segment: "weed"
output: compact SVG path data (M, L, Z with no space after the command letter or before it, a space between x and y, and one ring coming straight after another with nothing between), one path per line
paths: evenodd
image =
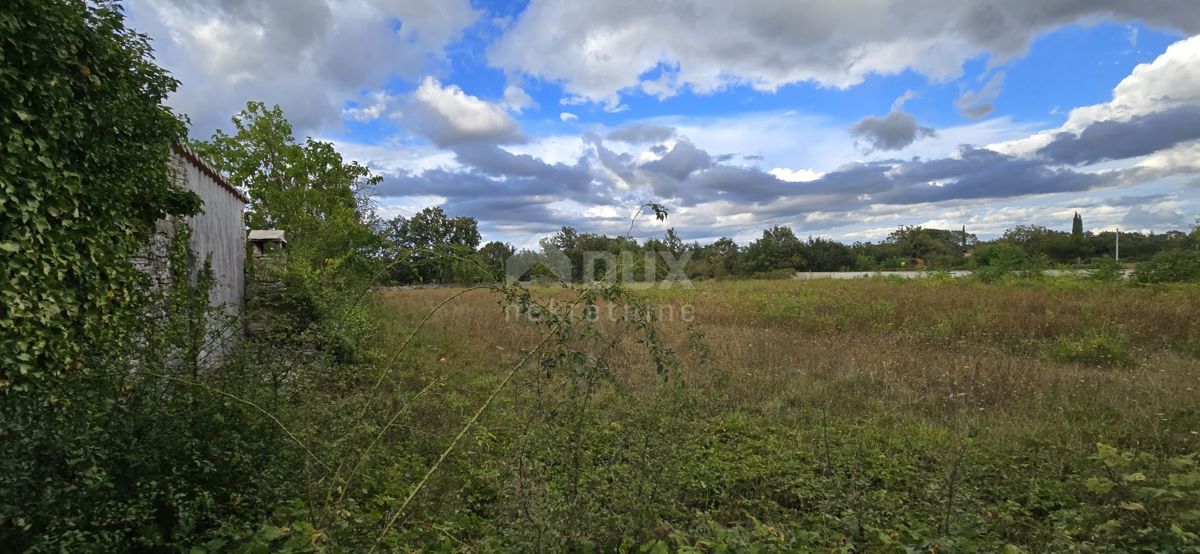
M1089 364L1100 366L1128 366L1133 365L1134 361L1130 348L1129 339L1118 330L1108 327L1097 330L1090 330L1081 335L1070 337L1059 337L1053 352L1054 357L1060 361Z

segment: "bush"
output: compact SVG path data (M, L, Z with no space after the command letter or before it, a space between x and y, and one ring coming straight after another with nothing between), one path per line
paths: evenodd
M981 247L974 252L972 260L975 267L975 276L985 282L995 282L1008 275L1018 271L1027 271L1033 268L1032 260L1018 246L1008 243L1001 242Z
M767 280L781 280L794 279L796 275L797 271L790 268L784 268L758 272L751 275L750 279Z
M1106 328L1098 331L1092 331L1076 337L1061 337L1057 342L1053 356L1060 361L1090 364L1101 366L1129 366L1133 364L1133 358L1130 349L1128 337L1116 330Z
M1085 484L1087 490L1099 502L1083 511L1084 523L1095 539L1118 551L1171 552L1195 552L1200 536L1195 532L1200 515L1200 471L1195 454L1165 458L1144 452L1122 451L1099 442L1094 458L1104 470L1088 478Z
M1200 251L1173 250L1158 253L1149 260L1138 265L1133 276L1134 281L1140 284L1169 283L1178 282L1200 282Z
M1090 265L1094 268L1086 275L1090 279L1100 281L1117 281L1124 278L1123 266L1119 262L1112 258L1107 256L1101 256L1093 259Z

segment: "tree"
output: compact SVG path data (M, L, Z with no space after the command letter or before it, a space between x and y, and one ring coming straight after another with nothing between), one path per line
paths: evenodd
M838 242L829 239L809 237L807 242L803 245L801 250L807 266L812 271L837 271L846 270L853 266L855 262L849 248Z
M1076 246L1073 242L1072 237L1065 232L1052 230L1045 227L1033 225L1020 225L1005 231L1000 240L1013 244L1018 247L1029 256L1044 256L1056 262L1064 263L1071 262L1091 251L1090 247L1086 246L1086 239L1083 246Z
M744 257L745 268L752 273L760 273L788 269L796 270L806 267L806 262L802 254L802 243L788 226L776 226L764 231L762 237L747 247Z
M663 241L663 245L667 251L677 256L683 252L685 247L683 242L673 227L667 229Z
M386 244L384 257L392 269L390 273L392 283L444 283L474 281L489 277L480 274L470 259L481 240L477 220L470 217L450 217L439 207L428 207L408 218L399 215L385 225L384 236Z
M1081 215L1075 211L1072 224L1071 239L1071 246L1077 262L1081 261L1088 252L1084 232L1083 221Z
M439 207L427 207L408 219L399 216L395 219L399 233L394 239L405 248L416 249L424 249L439 246L461 246L472 251L478 246L481 240L477 220L471 217L450 217Z
M567 226L563 226L558 233L544 240L543 246L549 245L564 252L575 249L579 234L574 228Z
M496 282L503 281L505 277L506 263L516 252L515 248L509 244L497 241L492 241L483 245L478 251L477 256L481 264L490 271L491 280Z
M231 119L237 131L231 135L218 130L209 141L192 143L196 151L227 174L230 181L246 189L251 201L246 214L246 224L253 229L276 228L286 231L292 251L300 251L316 265L348 253L365 254L367 249L376 245L376 235L372 234L369 189L382 179L357 162L346 162L330 143L309 138L302 144L295 141L292 127L278 105L268 109L262 102L249 102L245 109Z
M900 256L923 259L928 262L943 265L961 259L961 246L963 242L973 240L973 235L969 235L962 232L939 229L929 229L918 226L902 226L887 236L886 242L893 244L900 250Z
M712 277L722 277L740 273L741 269L740 251L738 246L731 238L721 237L715 241L704 250L702 258L708 260L711 268Z

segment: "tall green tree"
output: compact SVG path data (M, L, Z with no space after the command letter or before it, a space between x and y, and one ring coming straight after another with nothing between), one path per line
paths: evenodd
M853 266L855 261L848 248L842 243L827 239L809 237L800 250L806 262L807 268L814 271L839 271L848 270Z
M1056 262L1065 263L1074 261L1081 256L1091 257L1087 255L1090 250L1085 237L1083 246L1077 246L1070 235L1065 232L1053 230L1042 226L1034 225L1020 225L1004 231L1001 240L1016 245L1025 253L1030 256L1037 257L1043 256Z
M387 244L385 261L390 264L390 281L397 283L449 283L482 280L490 277L479 273L477 265L470 261L481 240L477 220L470 217L450 217L439 207L428 207L408 218L397 216L386 224L385 239Z
M1071 245L1076 262L1080 262L1088 254L1086 241L1084 231L1082 216L1076 211L1073 216L1071 236Z
M491 241L481 246L478 252L477 256L481 264L490 271L489 280L495 282L503 281L505 277L506 263L516 252L515 248L510 244L497 241Z
M902 256L910 258L919 258L934 266L944 267L961 261L962 247L963 242L970 243L974 241L974 236L963 232L940 229L925 228L918 226L902 226L887 236L886 242L895 245Z
M246 223L252 229L284 229L293 250L298 249L317 263L349 253L363 254L377 244L371 228L370 189L382 179L360 163L345 161L330 143L308 138L302 144L295 139L293 128L278 106L268 107L260 102L249 102L244 110L232 118L235 133L230 134L217 130L210 140L192 143L196 151L227 174L230 181L244 188L251 200L246 213Z
M771 271L790 269L801 269L806 267L806 262L801 251L803 246L790 227L784 226L776 226L764 231L762 237L748 246L743 257L744 268L751 273L759 273Z

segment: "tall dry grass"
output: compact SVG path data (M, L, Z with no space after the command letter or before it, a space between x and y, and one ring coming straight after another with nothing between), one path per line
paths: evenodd
M664 307L665 340L680 356L679 376L694 393L697 414L746 413L809 426L819 417L900 428L965 429L997 441L1034 440L1081 452L1090 451L1097 440L1136 444L1174 452L1198 450L1196 401L1200 399L1200 287L1152 289L1068 280L1001 285L869 279L857 281L759 281L698 283L695 289L650 289L638 292ZM450 405L468 406L496 371L514 361L537 337L533 325L505 313L498 294L484 290L470 292L433 316L408 376L439 377ZM398 334L455 290L429 289L380 293L378 300ZM624 389L636 398L659 380L642 350L629 344L612 353L612 367ZM442 411L425 415L451 426L462 414ZM521 380L507 398L517 403L534 380ZM570 291L548 288L537 291L547 297L568 298ZM704 356L692 349L698 331L709 354ZM1077 343L1084 355L1076 360L1061 354ZM694 320L682 322L683 306L693 307ZM1109 363L1112 353L1128 358L1128 363Z

